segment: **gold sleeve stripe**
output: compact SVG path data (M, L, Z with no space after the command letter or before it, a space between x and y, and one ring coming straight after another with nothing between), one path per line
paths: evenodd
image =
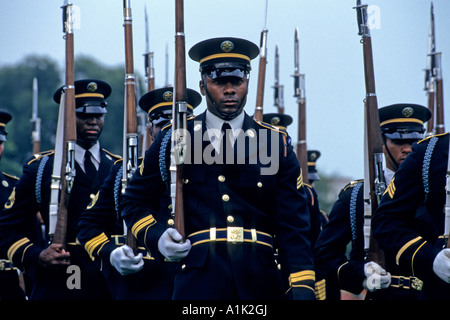
M289 276L289 284L292 285L292 284L297 282L310 280L315 281L315 272L311 270L304 270L306 271L302 271L294 273Z
M396 264L399 265L399 262L400 258L404 251L405 251L412 245L422 239L423 238L419 236L416 238L411 240L404 245L398 252L396 256Z
M303 181L302 172L300 169L300 174L298 178L297 179L297 189L301 188L303 185Z
M105 233L103 233L86 242L85 246L84 246L86 251L87 251L91 258L92 259L94 258L93 255L94 250L100 245L101 245L109 241L109 240Z
M325 287L326 289L325 283L326 285L325 279L323 279L315 283L315 287L316 299L319 300L325 300L326 298L326 292Z
M131 229L132 232L135 237L137 237L137 234L144 228L148 226L153 225L156 221L152 215L150 215L141 219L135 223Z
M395 178L394 176L385 191L383 195L387 193L388 193L391 199L393 198L396 190L396 188L394 182Z
M27 244L31 241L29 239L25 237L17 241L10 246L7 252L8 259L12 261L12 259L15 254L17 250L26 244Z

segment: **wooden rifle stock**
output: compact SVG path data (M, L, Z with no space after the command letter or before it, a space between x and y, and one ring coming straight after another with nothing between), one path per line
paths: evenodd
M367 5L361 5L359 0L356 7L357 13L359 30L359 34L362 38L361 42L363 47L364 67L366 94L364 102L365 112L365 126L366 130L365 141L367 147L368 173L368 177L365 177L365 184L369 184L369 198L364 201L370 201L370 209L365 212L365 229L366 235L365 248L367 252L367 259L375 262L384 267L384 254L371 234L371 228L370 226L372 215L376 210L385 188L384 176L382 167L383 153L383 145L380 128L377 100L375 88L375 81L373 61L372 46L370 31L367 25Z
M298 96L298 134L297 151L297 155L300 165L302 172L303 183L309 183L308 168L307 161L308 163L307 151L306 128L306 100L304 96ZM300 76L302 82L304 83L304 78L302 73Z
M431 117L427 123L427 135L429 136L434 134L434 130L435 110L435 97L434 82L429 82L429 87L427 91L427 104L428 108L430 111L432 116Z
M299 161L302 173L303 183L309 183L308 166L307 164L308 160L307 154L306 131L306 108L305 85L305 75L300 73L299 34L298 29L296 27L294 37L294 74L292 75L294 79L294 95L297 99L298 107L298 132L297 153L297 157Z
M137 127L136 92L134 69L133 56L132 27L132 14L129 0L124 0L124 22L125 54L125 93L124 120L125 129L123 157L123 178L122 182L124 190L137 167L137 136L138 138ZM137 247L135 238L131 231L124 227L124 231L127 237L126 244L136 252Z
M441 66L441 53L435 53L436 73L435 83L436 87L436 116L435 118L436 122L436 126L435 130L436 134L441 134L445 132L444 115L443 87L442 71Z
M172 194L172 213L174 216L174 227L181 235L185 240L185 226L184 205L183 178L184 158L186 154L186 136L185 132L187 128L187 99L186 76L186 55L185 44L184 21L184 0L175 0L175 73L172 134L172 149L171 164L170 168L171 172L171 185L175 184L174 189L175 194Z
M71 191L75 174L75 154L76 132L75 98L74 75L74 43L71 12L71 4L67 4L63 6L63 19L65 31L65 77L64 100L64 127L62 163L61 168L60 197L55 232L54 231L52 242L57 244L61 244L66 248L66 243L68 216L68 208Z
M259 121L263 121L263 111L264 93L265 79L267 59L266 55L267 48L266 43L267 45L267 34L268 30L264 29L261 33L260 50L259 70L258 74L257 93L256 102L256 106L254 115L254 119Z

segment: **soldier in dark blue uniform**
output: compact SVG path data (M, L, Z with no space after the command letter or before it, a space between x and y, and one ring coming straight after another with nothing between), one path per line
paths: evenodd
M330 300L337 300L341 298L340 289L359 295L364 289L368 289L367 299L414 299L418 293L410 286L405 286L397 290L395 286L398 278L405 274L399 272L391 262L387 260L385 266L388 272L373 262L367 262L364 245L363 224L364 226L363 180L349 182L340 192L339 196L329 215L329 222L325 226L320 235L314 250L316 269L319 279L326 279L326 297ZM379 109L380 127L384 143L383 149L386 160L386 167L384 175L387 182L392 178L391 172L393 173L404 159L410 154L412 144L422 138L425 130L423 125L432 115L426 107L413 104L397 104L384 107ZM370 271L378 271L380 275L378 286L372 286ZM346 254L348 243L352 244L350 253ZM405 281L413 281L409 277L405 277ZM392 284L389 288L390 281Z
M101 148L98 139L102 131L107 103L105 99L111 94L111 88L106 82L93 79L75 80L76 119L77 141L75 149L76 175L68 206L67 247L63 249L60 244L39 245L39 237L32 234L30 227L38 212L40 212L45 224L46 234L53 231L49 229L49 210L51 178L55 156L54 151L47 151L35 156L24 164L23 173L10 197L0 218L0 245L2 252L7 253L8 258L34 282L29 299L111 299L103 277L86 252L76 241L76 230L79 217L108 175L113 163L118 157ZM55 92L54 99L59 104L63 87ZM92 171L88 173L90 166Z
M425 139L413 146L413 151L399 167L385 192L373 219L372 225L373 235L385 253L386 261L390 260L397 265L399 270L410 279L420 279L423 283L423 287L419 295L419 299L450 300L450 266L449 249L446 249L448 233L444 228L449 225L445 217L445 212L450 204L445 189L449 190L448 172L449 136L448 132L443 134L432 136ZM399 279L398 283L411 286L413 282L406 279Z
M320 180L320 177L316 168L316 162L320 157L321 156L321 152L317 150L309 150L307 151L308 155L308 175L309 183L308 183L312 188L312 190L316 193L315 195L316 200L317 198L317 193L314 184L314 182ZM322 210L318 209L320 210L319 218L320 217L319 221L320 225L320 229L321 231L323 227L328 221L328 217L326 213Z
M5 255L0 256L0 300L25 300L26 296L24 291L20 286L18 270ZM0 172L0 209L2 209L18 180L18 177L8 174L4 172ZM8 133L6 129L6 124L12 120L12 115L8 112L0 109L0 159L2 156L5 142L8 141L6 137Z
M196 44L189 52L190 58L200 62L200 91L206 98L208 110L188 122L188 147L184 169L184 210L186 239L182 243L180 233L155 217L159 209L160 198L167 190L170 149L170 139L171 126L166 127L147 151L143 164L131 180L121 201L122 215L134 235L143 242L159 262L165 259L181 261L174 278L173 299L284 299L287 295L297 299L315 299L313 261L307 233L309 229L309 216L299 163L291 145L287 143L285 132L262 122L257 122L243 111L248 91L250 61L258 55L259 47L249 41L237 38L214 38ZM283 281L274 259L273 236L276 236ZM287 292L283 282L288 282L290 286Z
M113 297L118 300L129 299L158 299L167 300L171 298L172 288L172 280L170 276L169 262L158 263L143 246L139 246L137 255L135 255L132 248L125 244L123 233L124 224L119 212L119 205L122 194L122 160L115 162L110 174L91 203L81 216L78 228L78 240L101 269L110 287ZM153 90L143 95L139 101L139 105L148 115L150 135L153 141L162 127L168 124L172 118L173 88L168 87ZM193 115L193 109L201 103L201 95L193 90L188 89L188 114ZM166 196L161 198L160 210L158 217L162 221L170 219L170 198Z

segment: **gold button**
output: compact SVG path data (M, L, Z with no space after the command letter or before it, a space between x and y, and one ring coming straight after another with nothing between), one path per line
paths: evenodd
M94 199L96 195L94 194L90 194L90 198L93 199Z
M225 194L222 196L222 200L226 202L228 202L230 199L229 195Z
M185 269L186 267L186 265L184 263L181 267L181 269Z
M262 186L262 182L259 181L257 184L257 185L260 189Z
M218 180L221 182L224 182L225 181L225 177L223 175L219 175L221 176L218 176Z
M184 184L188 184L189 180L190 179L184 179Z
M169 219L167 223L169 224L167 225L173 226L174 224L174 220L173 219Z
M234 222L234 217L230 215L230 216L227 217L227 221L231 223Z

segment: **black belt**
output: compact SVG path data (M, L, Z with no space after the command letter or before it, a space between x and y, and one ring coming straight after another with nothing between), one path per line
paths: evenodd
M396 288L409 289L413 289L419 291L421 291L423 286L423 281L416 277L411 277L395 276L391 276L391 285L389 285Z
M191 234L187 237L190 239L192 246L197 245L202 243L218 241L233 243L241 243L243 242L256 243L273 247L273 240L271 235L267 233L261 232L254 229L245 229L241 227L228 227L226 228L212 228L205 230L199 231Z

